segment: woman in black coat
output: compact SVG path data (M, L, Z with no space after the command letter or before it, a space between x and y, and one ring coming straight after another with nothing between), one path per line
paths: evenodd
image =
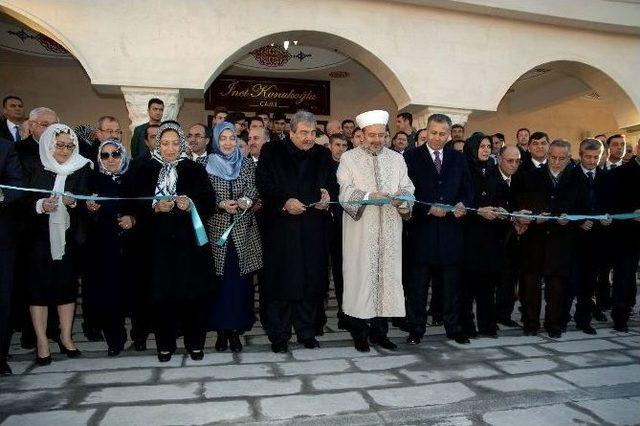
M24 163L25 179L29 187L53 191L57 193L48 197L42 194L34 193L24 198L25 216L30 223L26 226L28 245L31 249L29 255L27 277L27 291L31 316L37 340L36 362L40 365L48 365L51 361L48 339L46 333L48 306L56 305L60 322L60 336L59 343L60 351L70 357L80 356L80 351L76 348L71 336L72 325L78 291L77 266L75 262L76 249L78 241L78 202L70 196L58 195L68 191L77 195L87 194L86 181L90 171L90 161L79 154L77 137L71 128L62 124L52 124L42 135L39 142L39 157L34 157Z
M177 330L182 330L186 349L194 360L202 359L206 330L207 299L210 295L213 282L210 245L198 246L191 218L191 209L196 208L204 223L215 209L215 194L204 168L197 163L188 160L185 154L186 140L183 130L172 122L161 125L156 141L156 147L152 155L152 159L140 164L133 177L136 196L166 196L171 198L164 200L143 201L138 212L140 221L147 221L145 227L147 235L143 236L151 253L151 263L145 266L151 276L150 300L159 361L168 362L176 349Z
M83 283L83 297L94 310L97 325L104 334L108 347L108 356L117 356L122 350L126 341L126 333L124 321L128 302L127 293L131 284L131 263L134 256L130 251L130 233L136 222L131 203L127 201L87 201L87 237L86 248L88 252L85 279ZM97 161L100 169L91 175L88 186L91 193L103 197L129 197L126 181L129 160L125 148L118 140L110 139L100 145Z
M503 212L507 199L506 187L503 183L498 169L490 157L492 145L491 137L480 133L475 133L465 142L464 152L468 162L474 189L474 198L478 211L469 211L464 223L464 254L463 269L464 291L462 307L462 320L465 333L471 337L481 334L492 337L497 337L495 305L495 287L500 277L503 248L506 234L505 229L510 223L498 213ZM474 299L476 303L477 332L473 320L473 305Z

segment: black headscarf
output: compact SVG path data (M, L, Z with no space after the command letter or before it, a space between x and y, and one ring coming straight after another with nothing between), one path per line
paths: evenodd
M478 157L478 153L480 145L483 140L488 138L491 143L491 136L483 134L482 132L475 132L467 139L464 145L463 152L465 155L469 164L469 168L482 176L486 176L488 169L492 163L489 161L481 161Z

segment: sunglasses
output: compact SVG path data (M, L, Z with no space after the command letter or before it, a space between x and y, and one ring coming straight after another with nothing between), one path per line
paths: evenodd
M114 151L110 153L108 152L101 152L100 154L100 158L104 160L108 159L110 157L116 159L122 158L121 157L121 152L119 151Z

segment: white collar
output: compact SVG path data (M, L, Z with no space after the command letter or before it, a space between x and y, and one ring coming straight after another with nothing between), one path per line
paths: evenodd
M498 167L498 168L503 179L504 180L506 181L511 179L511 176L508 176L504 174L502 170Z
M538 161L533 158L531 158L531 160L536 168L538 168L542 165L547 164L547 160L546 158L541 162Z
M192 160L194 160L205 157L208 155L206 151L206 149L203 154L196 154L192 152L191 157L192 155Z
M250 158L254 161L252 162L257 163L259 161L259 157L255 157L251 155L250 154Z
M428 144L429 143L425 143L430 154L433 160L434 158L435 160L435 154L436 150L432 149ZM440 160L443 161L444 153L444 149L442 148L438 150L440 153Z
M596 169L590 170L586 169L581 163L580 166L584 174L588 177L588 173L590 172L594 173L593 174L594 179L596 175Z
M611 166L614 165L617 167L622 166L623 162L621 158L618 162L613 163L608 160L606 160L606 168L609 169L610 169Z
M13 130L14 132L16 126L20 127L20 124L16 123L13 122L8 119L6 119L7 126L12 133L13 135Z

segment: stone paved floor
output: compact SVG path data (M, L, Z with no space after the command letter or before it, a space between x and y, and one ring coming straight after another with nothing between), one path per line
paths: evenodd
M284 424L386 424L495 425L640 424L640 323L636 313L630 333L617 333L611 329L611 323L599 323L597 336L588 336L571 328L561 339L551 339L545 336L524 337L518 329L502 330L499 339L477 338L469 345L458 345L445 339L441 327L429 327L427 337L419 347L404 344L405 333L392 328L389 335L400 345L395 353L376 348L366 355L352 349L348 333L337 329L335 299L329 299L329 319L320 349L307 350L293 343L288 354L272 354L259 324L245 338L246 348L241 354L217 353L213 350L214 335L208 335L206 355L204 361L194 362L180 352L167 364L157 363L151 340L147 353L137 353L129 349L116 358L107 358L105 343L84 341L81 333L76 333L79 348L84 351L81 359L69 360L54 351L54 362L48 367L34 367L32 353L12 345L14 376L0 379L0 421L4 425L111 425L202 424L221 422Z

